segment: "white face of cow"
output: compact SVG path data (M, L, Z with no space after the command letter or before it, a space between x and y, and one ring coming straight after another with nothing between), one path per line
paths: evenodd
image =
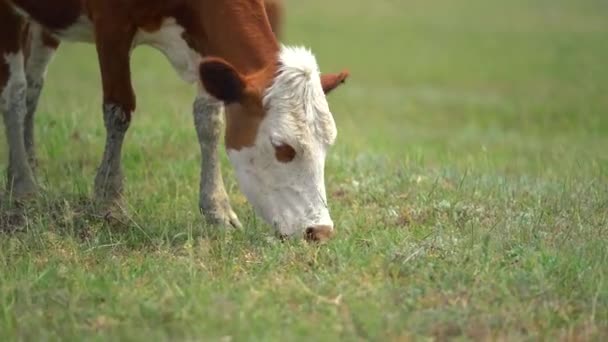
M303 231L307 228L322 227L332 230L333 224L328 210L324 178L324 167L327 150L335 141L337 132L335 124L327 103L314 57L304 50L284 49L280 59L281 67L272 87L267 90L263 102L265 115L259 126L254 145L240 150L229 150L228 154L236 171L241 189L259 214L282 234L290 236Z
M297 126L290 112L282 112L279 108L271 109L268 117L262 121L256 138L255 145L238 150L228 150L229 157L235 169L240 188L259 215L272 225L283 235L291 236L307 228L320 227L333 228L333 223L328 210L324 180L324 164L329 142L321 139L304 125ZM329 130L335 137L335 127L332 120Z
M230 94L221 99L228 103L226 110L228 118L227 139L228 155L235 169L240 188L257 212L283 236L292 236L305 232L311 239L322 239L330 236L334 228L328 209L324 177L325 158L329 147L335 142L337 130L325 96L326 92L334 88L346 78L346 74L321 76L314 56L303 48L283 48L279 57L279 69L271 87L265 90L259 98L259 109L255 110L256 96ZM205 72L212 73L218 69L205 68L205 61L202 67L203 84L216 98L218 91L205 81ZM250 135L251 141L235 146L230 141L243 139L243 135ZM246 93L246 80L242 79L243 88ZM237 97L241 98L237 101L226 101ZM257 116L258 120L250 119Z

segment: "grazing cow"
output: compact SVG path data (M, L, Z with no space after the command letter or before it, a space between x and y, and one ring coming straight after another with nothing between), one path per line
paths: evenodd
M327 206L324 179L324 165L327 149L336 139L336 127L324 95L346 80L347 73L320 75L314 55L302 48L281 47L272 31L278 30L280 4L269 0L233 0L0 0L0 78L1 104L9 148L8 187L14 197L24 197L37 191L32 169L35 162L33 120L47 65L62 40L90 42L96 46L101 73L103 92L103 116L107 135L103 157L94 182L94 197L108 208L122 197L121 147L136 104L130 76L130 53L137 45L149 45L161 51L185 81L199 84L199 92L194 104L194 121L202 154L199 207L210 222L241 226L230 205L223 183L217 151L223 122L222 107L226 118L225 145L241 189L258 213L282 235L289 236L304 233L308 239L317 240L330 236L334 230Z

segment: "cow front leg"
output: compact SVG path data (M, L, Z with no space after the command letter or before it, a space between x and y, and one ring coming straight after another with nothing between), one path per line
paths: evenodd
M37 109L40 96L44 83L47 67L55 53L58 46L59 42L42 29L38 24L31 23L29 33L29 55L26 61L25 69L27 81L27 89L26 102L27 110L24 123L24 142L31 168L35 168L37 163L35 150L34 127L34 117Z
M95 30L97 50L102 78L104 96L103 105L103 115L106 132L106 138L105 147L101 163L97 171L94 186L94 193L97 203L102 205L104 210L113 210L122 198L123 188L123 175L121 163L121 155L124 139L131 121L131 115L135 108L135 98L131 83L129 59L135 29L131 26L104 21L96 24Z
M197 133L201 151L201 169L199 206L202 213L209 223L235 227L240 228L241 224L231 207L224 185L218 151L223 126L222 103L206 95L201 95L195 100L193 108L195 126Z
M106 130L106 140L105 147L101 163L98 169L95 179L94 189L97 202L106 206L110 206L117 203L121 198L123 190L123 175L121 161L121 156L122 148L125 136L130 124L130 115L119 105L108 103L104 103L103 108L104 123Z
M28 161L23 135L23 125L26 113L26 97L27 83L25 77L25 69L23 53L19 44L23 25L17 18L11 18L15 22L9 22L5 34L15 39L0 42L0 110L3 114L9 153L7 176L7 186L9 194L16 199L21 199L35 193L37 188L33 173Z

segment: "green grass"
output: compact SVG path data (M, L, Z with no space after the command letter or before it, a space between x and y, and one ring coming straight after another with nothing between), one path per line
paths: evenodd
M329 99L339 128L339 141L328 157L327 184L333 217L339 232L335 239L320 247L299 241L277 242L270 228L257 219L236 187L228 162L224 167L232 203L247 229L229 233L205 225L197 210L199 153L190 110L195 90L181 83L160 54L144 47L134 54L133 67L139 106L124 151L126 195L132 221L114 227L84 210L104 140L97 64L92 46L65 44L52 65L37 121L40 162L39 179L44 188L43 196L26 208L27 216L19 231L0 233L0 340L116 339L143 340L402 340L424 338L586 340L608 339L608 67L608 4L600 0L428 1L419 0L335 1L288 1L287 41L312 46L324 71L350 68L353 78ZM3 203L3 230L9 230L12 208ZM4 142L0 151L0 168L5 169L7 154Z

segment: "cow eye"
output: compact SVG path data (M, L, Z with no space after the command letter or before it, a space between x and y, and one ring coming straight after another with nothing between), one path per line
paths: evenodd
M288 144L284 143L275 143L273 142L272 144L274 148L275 152L275 156L278 161L284 163L288 163L292 161L296 156L296 152L294 148Z

